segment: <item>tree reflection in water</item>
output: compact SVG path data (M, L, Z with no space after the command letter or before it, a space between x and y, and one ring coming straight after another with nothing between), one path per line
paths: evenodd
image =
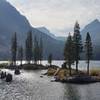
M80 100L81 98L79 97L81 97L77 87L77 85L67 84L65 86L64 96L63 100Z

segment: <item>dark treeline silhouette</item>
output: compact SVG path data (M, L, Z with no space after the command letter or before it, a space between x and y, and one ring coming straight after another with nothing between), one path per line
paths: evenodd
M25 47L26 45L25 52L26 60L29 65L32 60L33 52L32 53L33 45L32 32L30 30L27 34L26 43Z
M25 59L27 63L28 64L32 64L30 63L34 62L34 64L41 64L41 62L43 58L43 42L42 37L40 37L39 41L35 35L33 40L32 35L32 31L30 31L27 33L27 37L25 41L25 47L24 49L22 45L18 46L17 36L15 32L13 36L12 35L11 48L12 61L12 65L15 66L16 66L16 59L19 60L20 60L20 64L22 67L22 62L24 58L24 54L25 55Z
M73 50L75 47L72 37L69 32L69 35L65 44L64 53L64 58L66 61L67 66L68 65L69 69L69 73L71 76L71 64L73 64L75 60L75 50Z
M78 23L79 22L76 22L74 27L74 31L73 40L74 44L75 58L76 68L76 72L78 72L78 65L80 58L80 54L82 51L82 40L80 32L80 27Z
M12 37L11 44L12 42L11 47L12 60L12 65L15 66L16 66L16 62L17 50L17 36L15 32L14 35Z
M68 35L66 43L65 42L64 55L65 62L69 67L69 73L71 76L71 68L72 70L71 65L75 63L76 65L76 73L78 73L79 69L78 71L78 66L81 54L83 52L83 48L84 46L86 58L87 62L87 73L89 76L89 65L91 58L92 60L92 53L93 55L92 51L93 53L91 38L89 32L87 32L86 41L85 40L85 45L82 44L82 40L80 32L80 27L78 23L79 22L76 22L74 28L74 33L72 37L70 34Z
M20 64L22 67L22 64L24 53L22 45L18 47L18 60L20 60Z
M89 66L90 60L91 60L93 56L92 57L93 53L93 49L91 39L89 32L87 32L87 34L85 44L85 51L87 63L87 73L89 76Z
M41 64L42 58L43 60L43 41L41 36L40 41L38 41L36 35L34 38L34 42L33 53L34 63L36 64ZM40 63L39 63L39 62L40 62Z

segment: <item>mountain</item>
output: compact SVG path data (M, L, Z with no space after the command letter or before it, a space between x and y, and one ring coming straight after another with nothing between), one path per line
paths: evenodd
M9 4L11 3L9 3L5 0L0 0L0 59L4 59L9 57L7 56L10 56L10 47L11 37L14 32L18 32L17 33L19 37L19 39L20 41L22 37L23 38L25 32L26 34L29 29L30 31L30 27L31 28L29 23L27 19L18 12L14 7Z
M34 30L32 30L34 34L34 36L37 36L38 40L42 37L43 39L44 55L44 58L48 59L47 58L50 53L54 54L53 55L53 59L59 59L57 60L62 59L63 59L63 54L64 44L66 44L62 41L57 40L46 34L34 28L32 29Z
M28 31L31 30L32 30L33 35L33 39L35 35L38 39L39 40L41 36L43 38L44 50L44 58L47 59L47 55L48 57L49 53L52 53L54 58L55 59L62 59L63 57L63 52L64 42L62 42L53 38L47 34L44 33L46 32L41 32L41 31L37 29L32 27L26 18L26 17L19 13L10 3L5 0L0 0L0 58L1 60L5 60L10 58L10 50L11 42L11 38L14 32L16 32L18 37L18 44L23 44L23 48L25 46L24 41L25 43L26 36Z
M99 39L100 41L100 21L97 19L96 19L90 23L84 27L84 28L81 32L84 40L85 36L86 38L86 33L89 32L90 32L91 37L93 42L95 45L100 43Z
M56 36L49 31L46 27L37 27L39 28L35 28L38 30L50 36L51 36L51 37L56 39Z
M84 42L86 37L87 32L89 32L90 33L93 45L93 50L94 52L93 53L94 59L100 60L100 21L97 19L96 19L90 23L84 27L84 28L81 32L83 40Z
M56 36L52 33L45 27L37 27L38 30L44 33L57 40L64 41L62 42L66 41L66 37L60 36Z

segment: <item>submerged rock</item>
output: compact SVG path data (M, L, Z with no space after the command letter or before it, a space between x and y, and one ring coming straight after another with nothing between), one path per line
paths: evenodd
M19 75L20 74L20 70L18 69L15 70L15 75Z
M40 77L43 78L42 74Z
M6 78L6 72L3 72L2 70L0 78L2 79Z
M12 80L12 74L7 74L6 78L6 82L11 82Z

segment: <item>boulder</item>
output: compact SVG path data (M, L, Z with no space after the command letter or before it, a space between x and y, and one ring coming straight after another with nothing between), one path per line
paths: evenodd
M18 69L15 70L15 75L19 75L20 74L20 70Z
M12 74L7 74L6 77L6 82L11 82L12 80Z
M2 70L0 78L2 79L6 78L6 72L3 72Z

